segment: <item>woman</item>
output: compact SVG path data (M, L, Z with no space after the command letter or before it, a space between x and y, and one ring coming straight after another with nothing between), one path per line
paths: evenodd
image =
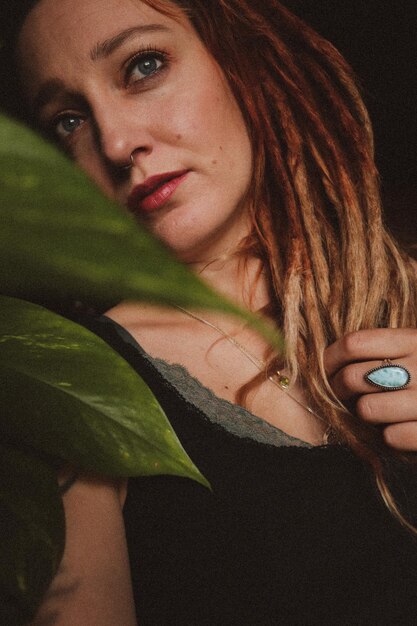
M189 454L212 484L213 494L189 481L171 476L129 481L124 517L137 616L141 624L413 624L417 607L417 551L411 524L416 524L415 477L411 464L400 462L401 453L417 450L416 367L417 350L415 273L411 261L399 251L382 226L370 123L348 67L335 50L274 0L188 0L171 2L156 0L39 0L26 11L17 37L16 54L24 96L33 121L58 142L107 194L124 204L185 262L222 293L276 321L287 338L285 360L273 355L256 332L218 314L170 310L122 302L100 320L87 322L128 359L153 389ZM57 624L129 624L134 622L121 508L126 491L104 480L84 477L66 493L67 544L62 566L36 622L55 616Z

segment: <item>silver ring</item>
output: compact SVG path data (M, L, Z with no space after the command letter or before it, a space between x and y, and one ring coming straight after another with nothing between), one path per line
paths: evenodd
M130 163L124 166L121 166L120 169L125 170L127 170L131 168L134 164L134 156L133 151L130 155Z
M394 364L390 359L385 359L382 365L379 366L370 370L363 375L366 382L384 391L394 391L404 389L409 385L411 378L410 372L404 367L398 364Z

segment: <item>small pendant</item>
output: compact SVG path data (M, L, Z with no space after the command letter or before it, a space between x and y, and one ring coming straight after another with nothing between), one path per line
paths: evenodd
M284 389L288 389L290 384L290 380L287 376L283 375L278 371L276 374L277 376L279 385Z
M384 364L367 372L364 377L367 382L383 390L390 391L399 390L404 388L410 383L411 375L407 369L398 365L387 363Z

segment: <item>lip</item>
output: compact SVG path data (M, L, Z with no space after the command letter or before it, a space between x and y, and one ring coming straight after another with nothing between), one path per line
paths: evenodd
M158 175L152 176L147 179L141 184L134 187L129 196L127 201L127 205L130 211L135 212L139 211L146 213L150 213L160 208L172 195L188 174L190 170L179 170L181 171L168 172Z

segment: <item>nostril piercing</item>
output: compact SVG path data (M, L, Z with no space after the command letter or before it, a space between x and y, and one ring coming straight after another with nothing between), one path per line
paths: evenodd
M134 164L134 156L133 151L130 155L130 163L126 165L120 167L120 169L125 170L127 170L131 168Z

